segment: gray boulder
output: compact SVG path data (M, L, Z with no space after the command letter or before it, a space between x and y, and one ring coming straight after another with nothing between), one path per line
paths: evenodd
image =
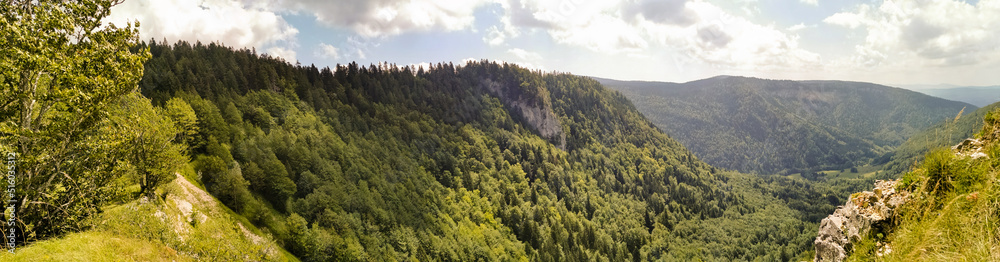
M853 249L853 242L857 242L868 234L874 225L881 223L886 223L893 214L894 209L903 204L909 197L909 192L895 190L897 181L893 180L885 181L877 180L873 191L867 191L853 194L844 206L839 207L834 213L821 221L818 235L814 243L816 253L813 261L843 261Z

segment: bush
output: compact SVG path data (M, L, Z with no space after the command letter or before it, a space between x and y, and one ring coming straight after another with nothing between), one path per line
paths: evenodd
M924 172L927 180L924 190L928 192L937 192L939 195L951 189L951 178L953 174L952 163L954 156L950 150L943 148L939 148L926 154L924 162L922 166Z

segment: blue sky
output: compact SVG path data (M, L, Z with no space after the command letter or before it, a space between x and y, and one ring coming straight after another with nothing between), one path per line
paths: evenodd
M887 1L855 0L748 0L726 1L696 0L384 0L357 1L285 0L255 1L217 0L129 0L113 9L109 22L139 21L142 38L215 42L237 47L249 47L291 61L323 67L355 61L364 64L384 62L406 65L485 59L506 61L537 69L618 79L684 82L724 74L779 79L830 79L872 82L899 86L923 84L1000 85L1000 14L1000 0L961 1L957 0L909 0Z

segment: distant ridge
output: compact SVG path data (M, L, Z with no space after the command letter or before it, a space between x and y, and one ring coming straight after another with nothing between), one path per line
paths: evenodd
M904 142L910 136L946 118L953 117L961 110L974 111L977 107L968 103L951 101L904 89L869 83L845 81L806 81L772 80L735 76L717 76L685 83L628 81L594 78L609 88L618 90L631 100L642 113L661 129L696 153L703 160L713 165L745 172L764 174L778 173L789 174L820 169L844 169L856 166L888 161L892 150Z
M982 86L980 87L963 87L945 88L923 89L912 89L915 91L929 95L951 100L964 102L972 104L978 107L984 107L993 103L1000 101L1000 86Z

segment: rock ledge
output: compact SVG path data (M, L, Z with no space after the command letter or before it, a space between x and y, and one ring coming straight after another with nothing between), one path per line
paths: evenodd
M816 253L814 261L843 261L853 248L853 243L865 237L873 227L882 223L887 223L892 216L894 210L905 202L909 197L909 192L895 190L898 180L876 180L874 191L867 191L853 194L844 206L839 207L834 213L821 221L818 235L814 243Z

